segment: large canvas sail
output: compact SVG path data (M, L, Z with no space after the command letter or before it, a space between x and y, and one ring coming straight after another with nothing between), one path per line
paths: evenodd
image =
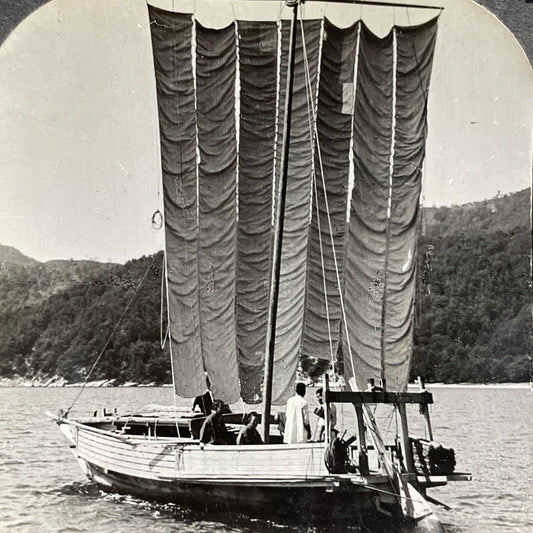
M393 28L386 38L377 38L360 20L343 30L326 20L306 20L297 26L295 81L274 364L273 403L281 404L291 395L300 354L329 359L337 350L340 333L348 378L354 375L360 388L369 377L386 378L391 389L405 389L411 351L416 247L416 225L426 130L426 103L436 31L436 19L416 28ZM285 89L288 27L285 22L238 21L224 29L208 29L189 16L150 8L161 137L173 375L177 395L193 396L205 390L205 371L210 375L214 395L232 403L240 397L252 403L261 400L271 262L272 225L278 176ZM349 195L351 166L353 170L353 193Z
M317 111L317 149L315 153L315 182L312 193L312 218L309 233L307 288L307 299L301 353L310 357L330 359L337 353L342 318L340 293L338 280L342 279L345 236L347 224L347 209L350 163L350 148L354 102L354 67L359 23L341 30L326 19L324 23L324 41L321 60L321 72Z
M358 64L354 132L354 153L355 171L345 273L348 336L352 346L344 343L343 350L348 377L355 376L358 388L363 388L368 378L386 379L389 389L402 391L407 387L412 349L412 324L416 260L416 232L426 132L427 97L436 36L437 23L435 19L423 25L407 29L394 27L384 39L377 39L366 27L362 27Z
M295 67L290 148L288 167L287 194L286 198L285 221L281 259L280 295L278 309L272 395L273 403L282 403L293 394L301 340L304 313L307 261L308 235L313 164L313 134L309 111L315 105L321 26L321 21L305 21L296 31Z
M164 195L168 298L170 314L170 344L173 377L179 394L190 397L195 396L205 388L204 366L201 354L199 302L197 209L198 205L197 182L197 121L195 109L195 83L193 72L191 44L193 24L192 16L171 13L150 7L152 41L157 88Z
M269 295L273 197L273 176L275 161L275 153L278 83L278 26L276 22L266 23L244 21L237 23L240 47L239 63L241 88L240 95L239 186L237 281L237 342L242 398L251 404L261 398L261 388L264 370L265 338L268 316L268 299Z

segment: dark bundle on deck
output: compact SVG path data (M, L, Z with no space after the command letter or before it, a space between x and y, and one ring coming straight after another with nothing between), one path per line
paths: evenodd
M446 448L431 441L423 439L411 439L413 448L413 453L415 465L417 472L423 475L447 475L453 473L456 465L455 456L455 451L451 448Z

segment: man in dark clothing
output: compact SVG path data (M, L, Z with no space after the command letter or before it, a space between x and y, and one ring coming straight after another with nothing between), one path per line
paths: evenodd
M211 414L213 407L213 403L212 396L210 390L206 390L206 391L203 395L197 396L194 400L192 410L195 411L197 406L203 414L207 415Z
M246 426L242 427L237 438L236 443L244 445L249 444L255 445L256 444L263 444L262 438L257 430L257 426L259 422L259 415L255 411L251 411L248 416L248 422Z
M213 398L210 389L210 381L208 376L206 372L205 376L206 378L206 390L204 394L200 395L195 398L193 403L192 410L195 411L197 407L203 414L208 415L212 413L213 407Z
M202 426L199 437L202 444L228 444L228 432L223 419L224 403L220 400L214 400L214 411L207 417Z

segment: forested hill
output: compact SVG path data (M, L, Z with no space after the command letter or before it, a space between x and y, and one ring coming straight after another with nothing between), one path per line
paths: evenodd
M530 269L531 251L530 205L530 189L507 196L460 206L424 209L423 230L419 250L419 283L415 335L416 346L412 375L424 375L428 380L449 382L458 381L488 382L525 381L529 379L529 361L532 351L532 290Z
M428 381L525 381L529 379L529 356L531 352L531 289L530 266L531 238L529 218L530 191L528 190L492 200L450 208L425 208L419 258L419 286L416 310L415 353L412 375L424 375ZM161 254L131 261L124 265L99 263L88 261L53 261L41 263L26 257L12 248L0 246L0 377L44 378L59 375L74 383L83 380L113 331L111 339L90 379L114 379L118 382L168 383L170 367L168 352L160 348L160 312Z
M7 247L0 247L0 376L44 379L58 375L71 382L79 382L85 379L93 363L103 350L103 355L89 378L93 380L117 378L118 383L128 381L170 383L168 354L160 349L160 293L162 254L131 261L125 265L100 263L89 261L54 261L24 264L10 262L5 253ZM103 349L110 337L108 347Z

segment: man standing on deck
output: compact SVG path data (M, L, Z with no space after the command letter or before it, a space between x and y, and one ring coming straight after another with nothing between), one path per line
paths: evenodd
M324 441L325 437L325 410L323 392L323 388L321 387L316 390L316 395L319 407L315 408L314 412L318 417L318 419L314 437L316 441ZM330 402L329 407L330 430L333 439L337 436L336 423L337 419L336 410L336 406Z
M306 391L305 383L296 383L296 394L288 400L286 408L286 419L284 437L284 443L304 443L311 439L311 430L309 422L308 409L308 403L304 398Z

